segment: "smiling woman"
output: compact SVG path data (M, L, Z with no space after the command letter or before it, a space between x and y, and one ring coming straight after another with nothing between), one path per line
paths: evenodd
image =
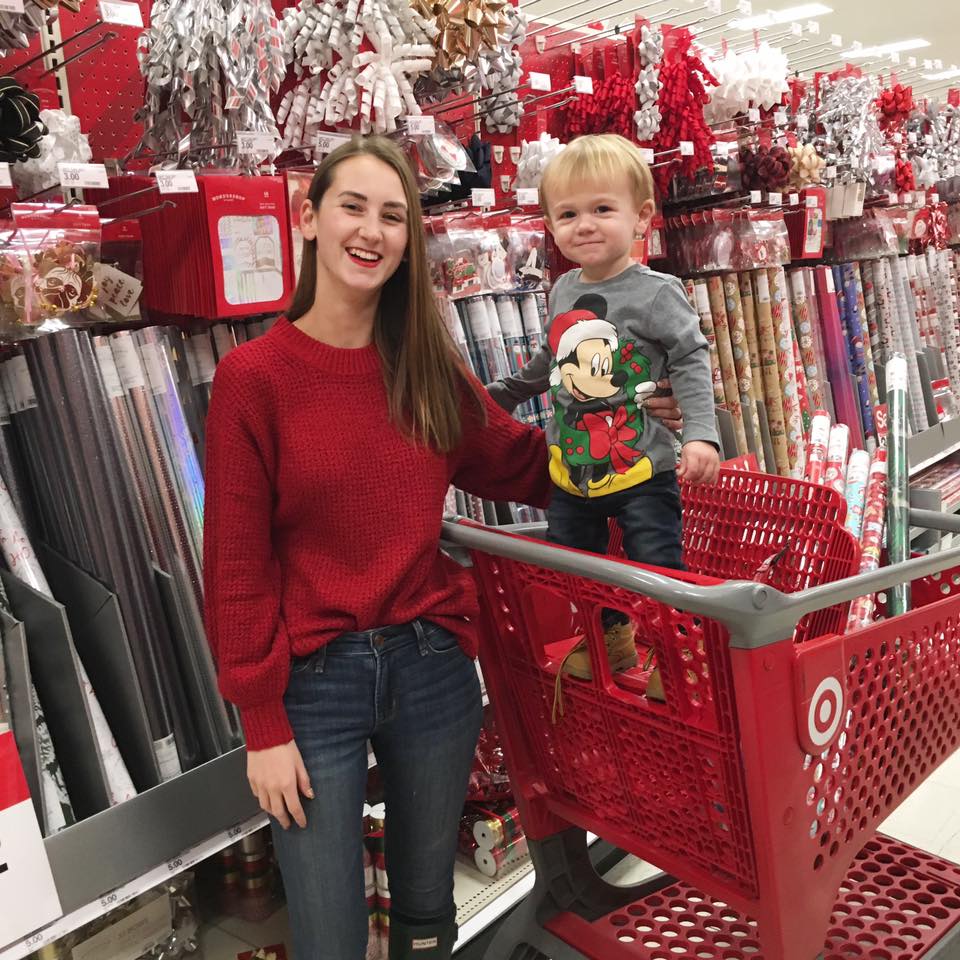
M208 416L204 550L206 617L223 696L239 706L247 740L249 784L271 819L290 911L294 955L305 960L364 960L368 922L362 862L361 817L367 773L367 741L372 741L384 782L388 814L386 848L391 880L390 960L449 960L456 936L453 873L459 823L483 709L475 664L476 596L471 576L438 549L444 499L450 483L486 499L545 504L550 490L544 435L510 418L466 371L442 322L429 279L418 193L402 152L387 140L371 138L342 146L321 163L299 212L305 250L294 303L267 335L233 350L218 365Z

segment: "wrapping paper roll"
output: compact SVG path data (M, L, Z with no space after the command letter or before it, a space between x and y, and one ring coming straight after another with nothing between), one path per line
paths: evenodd
M871 407L875 408L880 402L875 367L872 336L866 306L862 274L858 264L853 262L852 266L855 288L856 306L859 319L866 375L870 396Z
M908 420L914 433L921 431L929 426L917 360L917 353L921 348L920 338L913 301L905 266L899 258L889 258L883 262L889 267L892 293L891 301L896 307L895 314L898 332L897 337L897 349L903 352L907 363L907 369L909 400L912 413L908 413ZM890 468L888 463L888 478Z
M773 268L768 271L770 290L773 328L776 336L777 362L781 386L784 419L791 476L801 477L803 473L804 442L796 376L796 361L793 349L793 329L785 274L782 268Z
M694 295L702 333L708 342L711 366L715 405L726 410L726 400L723 380L717 348L715 331L708 290L706 281L698 280L694 286Z
M805 469L805 442L809 436L812 414L812 409L805 370L801 358L799 345L796 338L796 331L791 328L792 345L795 367L795 372L797 384L797 394L804 442L802 446L803 460L802 468ZM797 474L801 475L798 467Z
M746 336L745 322L738 278L736 274L728 274L723 279L723 286L728 324L741 405L744 422L754 440L756 453L761 470L765 470L764 454L756 412L756 403L757 397L754 388L750 354Z
M810 437L807 454L805 475L804 479L812 483L823 483L826 467L831 421L830 414L823 410L819 410L814 413L811 422Z
M864 514L866 491L871 461L871 456L866 450L854 450L850 456L846 474L846 487L845 494L847 505L847 514L845 527L856 539L860 540Z
M857 383L861 421L868 446L875 441L876 433L873 416L874 404L871 400L864 349L863 335L857 301L857 288L852 264L845 264L834 268L835 277L840 276L843 288L843 328L846 336L851 367ZM874 379L874 391L876 386Z
M930 247L927 252L928 267L936 303L936 309L942 341L945 349L946 367L954 396L960 395L960 345L958 341L955 307L951 291L950 252L946 250L938 251Z
M845 496L845 484L847 460L850 441L850 430L846 424L838 423L831 428L829 436L827 458L823 481L824 485L833 489L841 495Z
M753 283L761 366L768 423L776 464L776 472L782 476L791 476L791 467L787 444L783 403L777 359L777 343L774 330L769 279L766 270L758 270L753 275Z
M749 453L744 426L742 409L728 321L722 279L715 276L708 279L707 286L716 337L717 349L722 377L727 410L731 417L738 447L738 455L745 455Z
M815 410L824 409L824 400L821 382L821 374L814 348L813 332L805 279L803 270L792 271L789 277L794 327L800 355L805 373L809 400Z
M906 399L907 395L907 361L903 355L895 355L887 366L886 375L889 419L888 460L888 491L889 501L887 515L888 549L891 565L908 560L910 543L909 528L909 465L907 447ZM910 609L910 584L906 583L892 587L888 592L890 616L898 616Z
M885 363L885 356L881 344L879 317L876 300L876 291L874 277L874 262L866 261L860 265L861 280L864 298L864 306L866 314L871 346L871 354L875 363Z
M496 847L486 850L478 848L474 855L474 859L478 870L485 876L491 879L498 878L519 863L526 857L528 848L527 840L524 836L520 836L511 844L505 847Z
M740 294L752 374L752 380L755 398L758 402L765 403L765 394L760 355L753 287L749 272L739 274Z
M859 573L871 572L879 567L883 544L883 535L887 496L887 448L879 448L872 456L866 493L861 539L862 554ZM872 622L876 605L874 595L867 595L852 602L847 625L847 632L865 627Z
M805 268L800 271L803 275L805 290L811 323L814 354L820 379L820 385L826 401L827 391L827 379L828 375L817 290L816 271L810 268Z

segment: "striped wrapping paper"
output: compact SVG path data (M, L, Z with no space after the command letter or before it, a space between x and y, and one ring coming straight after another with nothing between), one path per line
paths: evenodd
M779 267L768 270L771 299L772 322L776 337L777 363L780 378L790 471L790 476L803 477L804 445L802 423L797 388L796 363L793 351L793 334L785 271Z
M790 284L793 321L800 355L805 373L810 401L815 409L821 409L825 406L821 382L821 374L814 349L813 333L810 314L810 310L803 271L797 270L791 272L788 278Z
M754 297L750 274L745 272L739 275L740 294L747 342L750 358L754 396L759 403L765 403L765 396L763 378L761 366Z
M777 345L774 330L769 281L767 270L758 270L753 275L753 280L760 358L769 430L776 463L776 472L782 476L790 476L791 468L787 444L783 403L777 359Z
M915 324L908 321L906 302L901 284L898 278L899 258L886 258L881 261L883 267L885 300L888 307L892 332L893 351L901 353L906 357L909 395L908 418L912 432L919 432L928 426L921 382L916 361L916 349L915 340L917 336ZM894 354L888 353L888 364Z
M862 551L859 573L866 573L878 569L882 552L884 523L887 495L887 449L881 446L872 456L866 493L862 528L860 540ZM847 626L847 632L865 627L872 622L876 605L874 594L855 599L851 606Z
M759 425L756 413L756 394L754 389L750 356L746 335L744 315L737 274L727 274L723 279L723 287L731 342L744 423L753 439L758 461L762 470L766 470Z
M696 280L694 287L695 304L700 320L701 331L708 342L710 357L715 406L726 409L726 401L716 342L716 337L706 281Z
M732 419L739 455L745 455L750 452L746 440L740 395L725 302L723 283L719 275L708 278L707 286L716 339L717 349L723 381L727 409Z

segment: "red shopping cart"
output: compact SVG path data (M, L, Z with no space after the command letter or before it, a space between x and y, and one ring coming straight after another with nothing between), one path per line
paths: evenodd
M858 549L843 528L843 499L821 487L764 475L724 472L717 487L685 489L685 555L693 573L681 574L590 555L466 523L449 524L444 538L470 550L481 592L482 661L537 873L535 892L502 928L487 954L493 960L675 960L837 960L853 957L887 960L960 956L960 868L876 834L876 828L960 743L960 596L946 595L936 602L847 636L840 634L850 599L917 577L939 576L960 585L958 549L855 577ZM639 639L655 651L666 702L646 698L641 673L611 674L604 652L599 611L620 608L639 626ZM586 852L587 829L667 872L637 889L614 888L595 875ZM566 652L585 637L590 651L593 680L563 677L564 714L551 718L557 675ZM763 584L746 579L772 554L782 555Z

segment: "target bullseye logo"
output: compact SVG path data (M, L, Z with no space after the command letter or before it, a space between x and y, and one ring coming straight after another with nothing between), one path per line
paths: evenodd
M840 725L843 713L844 699L841 683L836 677L830 676L821 680L810 702L807 717L807 732L811 742L818 747L824 747L834 738Z

